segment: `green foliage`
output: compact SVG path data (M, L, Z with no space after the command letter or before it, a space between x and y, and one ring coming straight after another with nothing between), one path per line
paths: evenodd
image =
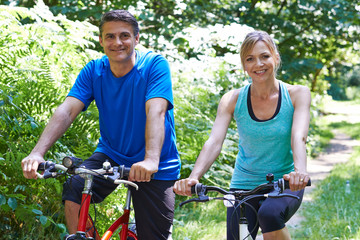
M64 217L61 201L61 192L63 180L57 181L53 179L45 181L25 180L21 168L21 160L30 153L40 135L43 128L55 109L64 99L71 85L82 66L94 56L94 52L86 49L92 45L90 41L93 37L94 27L86 23L72 22L61 16L54 17L45 5L40 4L33 9L0 7L0 80L0 142L0 230L5 238L12 239L39 239L46 232L47 238L58 238L61 233L65 233ZM45 158L56 161L64 155L84 154L89 154L96 144L90 140L98 137L99 133L96 127L97 114L90 111L75 121L73 128L59 141L53 147Z
M359 64L359 30L360 24L359 1L347 0L330 1L324 0L279 1L275 0L225 0L213 1L197 0L175 1L171 0L141 1L107 0L99 1L83 0L79 1L63 0L56 1L46 0L46 4L54 14L65 14L70 20L87 20L96 25L99 23L101 14L111 9L127 9L136 15L141 25L142 44L146 47L164 51L168 49L168 42L173 42L177 48L179 52L185 52L188 58L201 54L191 47L192 37L177 37L176 35L193 26L201 27L214 26L218 24L226 26L233 24L241 24L266 31L274 36L279 46L280 51L284 64L278 77L289 83L305 82L312 90L321 93L329 89L328 82L333 86L329 93L343 97L344 86L339 81L339 72L350 63ZM208 42L208 46L214 50L214 55L221 56L234 51L231 45L220 45L216 42ZM0 3L29 7L33 7L35 1L22 0L18 1L0 1ZM239 43L242 39L236 39Z

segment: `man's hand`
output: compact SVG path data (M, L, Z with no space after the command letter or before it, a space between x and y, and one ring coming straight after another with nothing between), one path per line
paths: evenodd
M128 180L130 181L143 182L148 182L151 180L151 176L158 171L158 161L157 164L155 164L153 163L155 162L148 159L144 159L146 160L133 164L130 171Z
M25 178L30 179L36 179L37 177L36 173L39 165L42 162L46 162L41 154L33 153L31 153L31 154L22 160L21 165L23 170L23 174Z
M196 179L188 178L184 179L182 179L175 182L174 188L174 192L179 195L187 196L191 196L191 186L195 185L200 182Z

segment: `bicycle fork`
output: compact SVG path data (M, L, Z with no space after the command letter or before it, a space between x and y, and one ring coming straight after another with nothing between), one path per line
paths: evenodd
M126 202L125 203L123 215L116 220L109 228L105 233L102 238L102 240L106 240L110 238L119 226L122 225L122 226L121 230L119 234L120 240L132 239L136 240L137 238L136 234L130 230L129 229L129 223L131 207L131 191L129 187L127 186ZM130 237L132 238L127 238Z

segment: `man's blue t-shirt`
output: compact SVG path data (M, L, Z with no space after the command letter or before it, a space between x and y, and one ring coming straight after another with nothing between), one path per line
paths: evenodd
M118 78L114 77L110 69L109 61L107 56L89 62L81 71L73 87L68 95L77 98L85 104L84 112L91 102L95 100L99 113L99 122L101 135L96 151L107 155L116 162L121 165L130 166L135 163L144 160L145 152L145 130L146 118L145 105L146 101L152 98L165 98L168 102L168 110L165 116L165 136L161 154L158 172L155 174L154 179L163 180L174 180L180 178L180 160L176 145L176 141L173 110L173 100L171 79L171 75L169 65L165 58L158 54L150 52L142 52L136 51L136 59L135 66L125 76Z

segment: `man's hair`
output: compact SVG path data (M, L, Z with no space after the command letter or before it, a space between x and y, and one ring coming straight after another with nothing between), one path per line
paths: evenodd
M270 35L267 32L259 30L257 30L247 34L241 46L240 53L241 62L244 69L245 58L254 47L255 45L258 41L262 41L266 44L269 49L272 56L274 57L277 55L279 56L279 60L276 65L275 68L275 72L278 70L281 64L280 54L279 53L276 45L274 41Z
M129 12L125 10L113 10L103 14L99 27L99 32L101 37L102 36L103 30L103 25L107 22L116 21L120 21L128 23L131 25L132 25L133 29L134 36L136 36L139 32L139 26L137 21L135 17Z

